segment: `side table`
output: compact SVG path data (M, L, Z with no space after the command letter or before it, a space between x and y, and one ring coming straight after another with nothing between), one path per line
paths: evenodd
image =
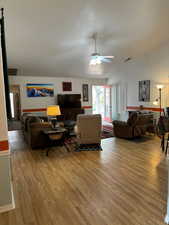
M51 147L55 145L58 146L56 145L60 146L64 146L69 153L70 151L66 144L65 145L65 141L67 130L67 129L60 127L56 129L52 129L48 130L50 129L43 130L43 132L48 138L51 144ZM48 156L49 152L51 148L50 147L48 148L47 149L46 155Z

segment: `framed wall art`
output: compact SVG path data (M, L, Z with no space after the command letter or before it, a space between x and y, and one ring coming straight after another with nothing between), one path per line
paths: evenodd
M54 85L52 84L41 84L31 83L27 83L26 85L27 97L53 97L54 95Z
M146 102L150 102L150 80L142 80L144 81L139 81L139 101Z
M88 102L89 100L88 86L88 84L83 84L82 87L83 101L84 102Z
M72 82L62 82L62 87L63 91L72 91Z

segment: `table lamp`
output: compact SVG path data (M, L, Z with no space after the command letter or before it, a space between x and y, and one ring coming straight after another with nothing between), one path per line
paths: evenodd
M56 128L57 118L57 116L61 115L60 109L59 105L51 105L53 106L48 106L47 109L47 117L48 115L51 119L51 123L52 121L53 128Z

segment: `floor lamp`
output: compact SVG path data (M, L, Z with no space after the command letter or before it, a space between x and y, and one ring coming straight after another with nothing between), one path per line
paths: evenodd
M160 115L161 117L162 105L162 100L161 96L162 98L161 92L162 94L162 90L164 86L159 84L159 85L156 86L159 91L159 97L152 103L155 105L159 105L160 107Z
M161 108L162 110L161 103L161 93L164 86L159 84L158 86L157 84L157 88L159 91L159 98L160 112L160 117L161 115Z
M159 85L156 86L159 91L159 97L152 103L155 105L159 105L160 107L160 118L161 116L161 108L162 110L161 105L161 93L164 86L159 84ZM164 152L165 146L165 134L162 134L161 139L161 147L163 152Z

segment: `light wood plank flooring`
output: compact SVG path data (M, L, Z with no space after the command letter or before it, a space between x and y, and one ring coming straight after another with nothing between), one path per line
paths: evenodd
M9 135L12 151L12 164L14 192L16 204L16 209L7 213L0 214L0 225L164 225L164 219L166 211L167 185L167 161L161 153L160 148L160 142L158 138L150 137L145 140L133 141L129 141L115 138L105 139L102 142L103 152L66 152L63 146L49 153L49 157L46 156L44 151L33 151L29 149L23 140L22 134L17 131L10 131Z

